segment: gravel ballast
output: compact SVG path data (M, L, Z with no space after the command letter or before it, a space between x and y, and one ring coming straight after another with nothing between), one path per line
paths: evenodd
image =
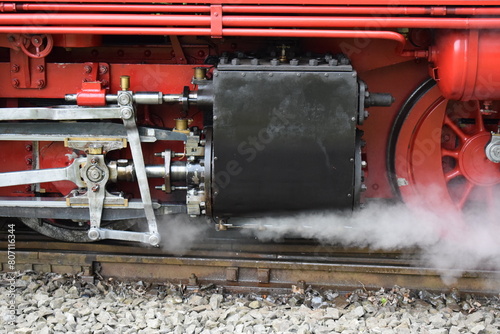
M498 295L479 299L452 289L447 294L434 294L424 290L414 291L398 287L369 291L362 289L346 294L340 294L333 290L317 291L309 287L304 290L298 287L291 288L289 294L277 295L244 295L225 293L223 289L211 285L195 288L172 284L153 286L143 282L124 283L111 280L100 280L95 283L88 283L73 275L41 274L27 272L16 276L14 296L17 325L9 324L10 298L0 298L0 333L186 333L190 334L227 333L333 333L352 334L363 333L402 334L408 333L451 334L465 333L482 334L500 333L500 301ZM3 274L0 295L5 296L10 294L8 277Z

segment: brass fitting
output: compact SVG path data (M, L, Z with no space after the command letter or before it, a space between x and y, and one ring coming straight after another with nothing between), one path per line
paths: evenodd
M194 70L194 79L197 80L206 80L206 76L207 68L203 67L195 67Z
M123 91L128 91L130 87L130 76L124 75L120 77L120 86Z
M192 121L191 119L183 118L177 118L179 119L175 119L175 127L173 131L187 134L190 132L188 127L189 125Z

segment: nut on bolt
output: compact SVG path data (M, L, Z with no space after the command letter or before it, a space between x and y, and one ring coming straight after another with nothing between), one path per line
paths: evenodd
M149 236L148 242L153 246L157 246L160 242L160 235L157 233L153 233L153 234Z
M133 116L133 112L132 108L128 107L124 107L121 112L122 114L122 118L125 119L129 119Z
M88 233L88 235L89 239L93 240L97 240L98 239L100 235L98 230L94 228L95 229L90 229Z

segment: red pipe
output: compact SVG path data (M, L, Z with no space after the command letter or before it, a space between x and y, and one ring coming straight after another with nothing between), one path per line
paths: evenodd
M416 18L394 17L310 17L258 16L223 16L223 26L228 27L280 27L333 28L350 28L354 27L373 28L428 28L451 29L485 29L500 28L500 18Z
M41 25L121 25L127 26L134 25L155 25L164 26L187 25L210 25L210 17L206 15L161 15L139 14L57 14L52 13L48 14L0 14L0 24L21 24L26 25L30 24Z
M329 38L360 38L383 39L396 41L398 44L397 53L401 53L406 42L406 40L404 36L398 33L390 31L370 31L348 30L309 30L301 29L303 30L295 29L245 29L231 28L233 29L224 28L222 31L223 36L241 36L264 37L307 37L312 38L316 37Z
M347 15L435 15L439 16L450 15L500 15L500 8L496 7L482 8L472 7L451 7L441 6L419 7L380 7L324 6L250 6L244 5L240 6L228 5L223 5L223 12L228 13L282 14L315 14L326 15L330 14ZM17 11L89 12L145 12L156 13L180 12L191 13L206 13L210 12L210 6L192 5L148 5L126 4L115 5L111 4L49 4L27 3L20 4L10 3L0 3L0 11L10 12Z
M15 4L15 10L20 11L52 11L59 12L57 11L72 12L70 11L79 12L110 12L114 11L119 12L145 12L156 13L173 12L206 13L210 12L210 6L182 5L146 5L124 4L117 5L107 4L48 4L26 3L24 4Z
M211 35L211 29L207 28L163 28L141 27L55 27L40 26L34 27L7 26L0 26L0 33L20 33L43 34L92 34L115 35ZM398 33L387 31L370 31L348 30L308 30L286 29L222 29L222 36L229 36L290 37L309 37L332 38L363 38L384 39L396 41L398 44L397 52L401 52L405 43L405 37Z
M329 17L299 16L295 17L285 16L234 16L222 16L222 27L281 27L314 28L398 28L402 27L409 28L471 29L493 29L500 28L500 18L433 18L379 17ZM0 24L21 25L88 25L155 26L208 26L212 23L209 15L159 15L135 14L52 14L0 14Z
M244 13L267 14L321 14L326 15L330 14L347 15L436 15L440 16L447 15L500 15L500 8L477 8L473 7L469 8L465 7L458 8L454 7L439 6L425 7L360 7L338 6L234 6L228 5L223 7L223 12L228 13Z
M82 27L68 26L64 27L42 26L0 26L0 33L23 34L88 34L111 35L211 35L211 29L207 28L166 28L144 27Z

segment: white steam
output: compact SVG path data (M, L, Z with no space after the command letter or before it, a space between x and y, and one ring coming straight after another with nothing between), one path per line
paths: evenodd
M500 245L499 241L500 223L495 224L490 221L479 219L475 216L462 218L457 218L456 214L436 214L422 210L410 210L404 204L390 205L371 204L364 209L349 215L343 215L331 213L298 214L294 216L279 218L256 219L249 222L257 227L249 233L264 241L279 241L286 237L298 237L317 240L324 244L334 244L349 247L360 247L381 250L395 250L413 248L419 248L423 264L442 271L445 276L451 274L446 270L500 269Z
M184 214L177 215L166 215L159 223L159 231L161 238L161 248L176 255L182 255L189 251L199 241L206 235L210 227L201 219L192 219L188 216Z

